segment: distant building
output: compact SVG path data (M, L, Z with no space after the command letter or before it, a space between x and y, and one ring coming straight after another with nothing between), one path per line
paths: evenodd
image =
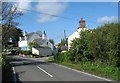
M68 48L69 50L71 46L70 46L72 42L75 38L79 38L80 36L80 32L83 30L88 30L88 28L86 28L85 23L85 19L84 21L82 17L79 22L79 26L75 32L71 35L68 37Z
M29 45L30 42L34 41L39 45L36 47L32 48L32 53L35 54L36 53L37 55L40 54L38 55L42 54L46 54L45 53L48 55L52 55L52 54L54 51L54 45L50 42L49 41L47 38L45 31L43 33L40 31L36 32L33 32L28 34L25 32L24 31L23 37L19 37L19 40L18 45L21 49L22 50L30 50ZM35 49L39 51L39 53L37 53L33 51L35 51ZM51 52L48 53L48 48L50 52L51 50ZM42 53L41 51L42 49Z

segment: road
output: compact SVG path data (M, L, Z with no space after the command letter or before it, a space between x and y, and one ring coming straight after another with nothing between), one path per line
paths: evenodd
M51 63L45 62L44 58L28 58L20 57L12 56L11 58L10 56L11 62L9 63L11 63L13 67L12 66L13 71L14 81L22 81L20 82L27 81L110 81L110 80L96 76L86 73L77 71L63 66L58 65Z

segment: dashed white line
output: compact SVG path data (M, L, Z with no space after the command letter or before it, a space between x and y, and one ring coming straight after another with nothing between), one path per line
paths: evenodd
M48 75L48 76L53 77L52 75L40 67L38 66L36 67L39 69Z
M17 79L16 81L16 74L15 69L16 68L12 67L14 80L14 83L16 83Z

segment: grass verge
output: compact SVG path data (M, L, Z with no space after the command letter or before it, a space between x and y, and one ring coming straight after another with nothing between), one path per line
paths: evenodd
M76 63L66 62L62 62L54 61L54 59L55 58L51 57L46 61L59 64L67 67L81 71L82 71L93 74L99 76L110 79L116 81L120 80L119 79L119 76L118 76L120 72L118 68L114 68L114 67L103 64L100 64L100 62L98 66L98 63L99 62L92 63L92 64L87 62L82 64L82 66L80 63L74 64Z

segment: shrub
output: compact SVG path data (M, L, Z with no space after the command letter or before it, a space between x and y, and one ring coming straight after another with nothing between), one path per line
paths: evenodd
M0 56L2 56L0 59L2 60L1 64L2 66L2 79L3 83L5 81L12 81L11 71L12 73L12 71L10 63L9 65L9 60L6 54L1 54Z
M32 54L32 52L30 51L26 51L22 50L21 53L21 54L28 55Z

